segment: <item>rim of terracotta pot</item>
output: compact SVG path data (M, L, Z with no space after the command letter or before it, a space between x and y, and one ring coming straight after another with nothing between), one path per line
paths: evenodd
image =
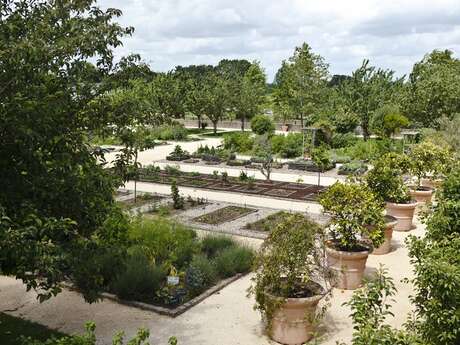
M315 282L311 282L315 284L319 287L319 293L308 297L298 297L300 298L292 297L287 297L285 298L280 296L276 296L269 292L265 291L264 294L268 296L269 296L270 299L276 300L280 300L286 303L293 304L299 304L318 302L326 295L326 291L322 285L321 287L321 284Z
M331 245L332 241L331 240L327 240L326 242L325 240L326 247L326 251L330 253L333 253L339 256L352 257L356 259L363 258L367 257L371 251L371 248L370 248L364 244L362 244L362 246L368 248L368 249L360 251L346 251L338 250L332 247Z
M395 208L407 208L409 209L414 208L417 206L418 202L415 200L411 200L410 202L406 203L400 203L386 202L387 206Z
M427 193L432 193L434 189L432 187L424 186L409 186L409 188L411 192L420 193L426 192Z

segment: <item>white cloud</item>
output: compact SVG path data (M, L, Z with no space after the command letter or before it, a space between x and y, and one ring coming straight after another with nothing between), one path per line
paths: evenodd
M451 49L458 54L460 50L460 0L356 0L352 1L334 0L317 1L313 0L248 0L244 1L226 0L98 0L101 7L115 7L123 10L123 17L119 20L121 24L136 27L133 37L124 39L124 46L115 51L118 57L131 53L138 53L156 70L168 70L177 65L216 63L223 58L243 58L261 61L271 80L282 61L291 55L295 46L306 42L329 63L331 73L348 74L359 65L364 58L369 58L372 63L381 67L394 69L400 75L409 73L413 63L421 59L423 55L434 49Z

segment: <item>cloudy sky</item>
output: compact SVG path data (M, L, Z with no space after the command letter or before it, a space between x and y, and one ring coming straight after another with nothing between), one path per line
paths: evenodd
M98 0L100 7L115 7L123 10L123 17L118 21L122 24L136 27L132 38L124 39L124 46L116 51L117 57L136 52L155 70L166 71L177 65L202 64L214 64L223 58L242 58L261 61L271 81L282 61L291 55L295 46L305 42L311 45L314 51L322 55L330 65L330 74L347 74L359 66L363 58L369 58L374 65L395 70L400 75L409 73L413 63L421 59L424 54L434 49L452 49L460 57L460 0L257 0Z

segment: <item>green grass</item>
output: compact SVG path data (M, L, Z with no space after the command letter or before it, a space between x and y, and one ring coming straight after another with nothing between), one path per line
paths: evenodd
M1 345L20 345L24 344L20 340L20 336L30 337L35 340L45 341L46 340L53 336L58 337L63 337L65 334L55 331L36 323L2 313L0 313L0 341Z

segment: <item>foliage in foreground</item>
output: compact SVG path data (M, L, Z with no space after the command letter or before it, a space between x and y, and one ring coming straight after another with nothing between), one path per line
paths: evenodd
M390 306L387 302L396 292L392 279L388 277L386 270L379 270L374 280L367 283L363 288L356 291L347 305L351 307L354 329L352 345L385 344L418 345L450 345L460 343L460 259L458 254L460 250L460 170L458 166L445 180L437 197L437 202L425 215L426 233L425 237L410 236L407 241L411 263L414 268L414 277L406 282L410 282L414 287L414 294L410 297L414 307L414 316L410 318L402 329L395 329L384 323L386 317L391 316Z
M60 338L51 338L45 341L34 340L30 338L23 338L23 345L96 345L97 341L95 333L96 325L89 321L85 326L86 331L84 335L79 335L67 336ZM113 337L112 342L113 345L149 345L148 339L150 334L149 330L141 328L137 332L136 336L126 342L124 336L124 332L119 332ZM168 345L177 345L178 343L175 337L169 338Z

